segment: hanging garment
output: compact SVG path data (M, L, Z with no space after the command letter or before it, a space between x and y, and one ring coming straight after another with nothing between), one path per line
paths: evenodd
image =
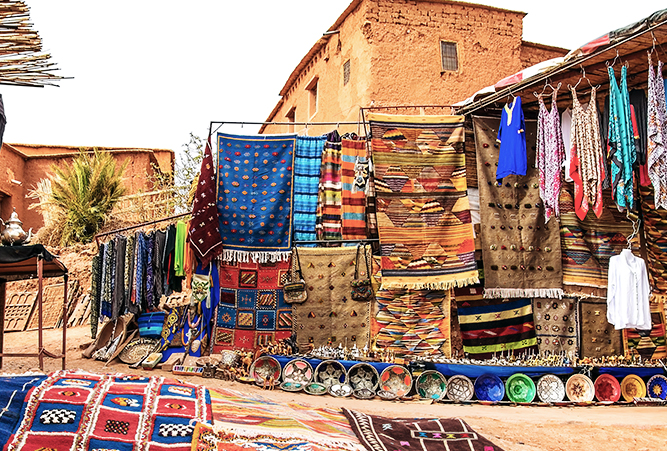
M146 276L147 254L147 242L145 232L138 232L136 235L135 256L135 273L134 286L135 296L130 306L130 311L133 313L139 313L145 305L146 293Z
M131 302L133 287L134 263L135 257L135 246L136 238L134 234L127 237L125 256L124 277L124 300L123 311L127 311Z
M317 238L320 240L338 240L342 239L342 206L341 155L341 137L337 131L333 131L327 135L321 165L317 210Z
M612 196L621 211L634 208L633 185L633 165L636 159L636 152L634 144L627 80L627 67L623 66L621 70L621 77L620 88L616 80L613 67L609 66L608 71L610 83L608 145L610 159L612 163L611 167L612 183Z
M157 230L154 234L155 238L155 242L153 250L153 263L154 293L155 299L158 304L165 292L164 285L163 256L166 243L166 231Z
M573 112L571 133L572 139L570 175L574 181L575 189L575 210L579 218L583 220L591 205L597 217L601 215L603 206L602 197L602 182L604 178L603 163L604 156L601 143L596 104L596 90L594 87L591 91L591 98L585 109L579 101L575 90L571 89L573 100Z
M294 236L295 241L312 241L317 239L316 231L318 191L320 178L320 170L322 159L322 155L326 138L322 136L318 137L296 136L296 150L294 172L294 191L293 214ZM308 244L309 248L316 244Z
M125 291L125 285L124 281L125 273L124 265L127 240L125 236L119 235L114 238L115 258L113 263L115 268L114 271L114 287L112 297L112 319L115 319L124 314L125 301L124 297Z
M510 108L510 104L506 104L502 111L501 120L497 140L500 144L497 172L496 173L496 179L500 180L511 174L522 175L526 175L527 165L525 127L521 98L516 96Z
M197 258L205 265L222 253L223 246L219 220L219 214L216 203L216 173L211 150L211 141L209 135L202 160L198 182L193 204L191 226L188 235L188 241Z
M179 220L176 225L176 239L175 243L174 264L174 269L176 277L185 277L185 263L184 259L185 249L185 243L187 232L187 227L185 222Z
M634 105L630 105L633 135L633 140L635 147L637 150L637 160L639 160L639 150L638 150L641 145L641 140L640 127L638 123ZM638 168L639 170L639 184L642 186L649 186L651 183L648 173L648 168L646 164L639 164ZM643 124L645 129L647 124Z
M98 254L93 257L91 272L91 294L90 299L91 311L90 316L91 336L92 340L96 338L99 320L101 298L102 278L102 263L105 251L103 242L99 247Z
M105 246L102 267L101 297L100 308L100 317L112 318L112 307L111 302L112 292L113 248L113 241L109 241Z
M344 240L366 239L366 222L365 218L366 192L368 177L368 160L365 141L343 139L341 145L341 172L342 204L342 234Z
M152 310L156 305L154 294L154 264L153 260L155 239L154 233L149 233L146 238L146 265L145 269L146 273L146 289L145 293L146 303L145 310L148 311Z
M564 176L565 181L572 182L572 179L570 175L570 169L571 163L569 150L571 149L571 131L572 111L568 106L562 114L561 119L561 126L564 149L564 158L563 162Z
M651 330L651 318L649 304L650 291L646 266L644 260L633 255L631 250L624 249L621 254L611 257L609 266L607 308L607 319L609 323L614 325L616 329L633 328L640 330Z
M647 108L648 108L646 92L642 89L634 89L629 92L630 104L634 109L637 120L639 140L636 146L637 156L637 161L639 165L646 165L647 161Z
M649 65L648 80L648 94L647 157L648 173L654 188L655 208L667 208L667 110L664 83L661 77L663 64L660 60L658 64L658 72L656 73L649 53L648 60Z
M545 208L545 224L554 215L559 218L559 197L561 186L561 169L564 157L564 146L560 124L560 119L557 106L557 89L552 92L552 108L549 112L542 97L538 98L539 106L536 163L539 173L539 192Z

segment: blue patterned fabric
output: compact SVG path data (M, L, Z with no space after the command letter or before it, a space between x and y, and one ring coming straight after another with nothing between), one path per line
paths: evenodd
M26 396L30 389L38 385L46 379L46 376L14 376L10 377L0 377L0 405L2 409L0 412L0 443L7 443L16 430L20 420L23 416L24 403Z
M243 136L217 133L219 158L217 207L220 214L220 230L223 241L223 260L230 262L239 260L248 262L248 257L260 262L274 261L286 259L291 246L292 225L291 212L293 192L292 185L296 135Z
M326 137L322 136L318 137L298 136L296 140L296 151L294 167L294 190L293 217L294 237L295 241L307 241L316 240L316 216L318 192L322 154ZM311 247L316 244L305 245Z

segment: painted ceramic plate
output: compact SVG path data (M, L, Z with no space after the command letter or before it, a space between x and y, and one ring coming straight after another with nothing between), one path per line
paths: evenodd
M275 383L279 382L281 374L281 366L276 358L269 356L261 356L255 360L252 364L249 372L251 377L253 377L258 384L262 385L265 380L271 380Z
M351 395L353 391L352 387L347 384L333 384L328 387L328 393L336 397L347 397Z
M280 383L280 388L285 391L292 392L296 392L300 391L304 388L304 384L303 384L296 382L284 381L281 385Z
M577 402L589 402L593 400L595 395L595 389L592 380L584 374L573 374L568 380L566 384L566 393L570 401Z
M510 401L518 403L529 403L534 400L536 393L536 387L532 379L528 376L522 373L515 373L506 380L506 387L507 395Z
M136 364L148 356L155 348L158 341L157 339L149 338L139 338L130 342L118 355L119 359L124 363L131 365Z
M377 395L383 400L393 400L398 398L394 393L383 390L378 390Z
M314 375L314 381L322 384L328 387L334 384L341 384L347 382L347 374L344 366L339 362L335 360L324 360L316 367Z
M502 400L505 394L505 388L501 379L494 374L486 373L476 378L474 385L475 394L480 401L491 401L496 402Z
M358 363L353 365L348 372L348 381L354 390L366 389L374 393L378 386L380 378L376 369L371 365L367 363Z
M621 393L624 399L630 402L634 400L634 398L642 398L646 396L646 386L643 380L637 375L632 374L627 376L622 380L621 385Z
M324 385L319 383L313 382L305 386L304 391L309 394L314 395L322 395L326 393L327 393L327 387Z
M294 359L287 363L283 369L283 380L287 382L298 383L302 385L306 385L312 380L314 373L313 369L309 362L303 359Z
M654 375L648 380L647 385L647 390L649 397L664 400L667 398L667 377L660 375Z
M408 394L412 387L412 377L409 371L405 367L397 365L390 365L381 372L380 379L380 389L386 391L393 393L398 397L402 397Z
M553 374L546 374L539 379L536 388L537 394L540 400L546 403L555 403L562 402L565 397L565 387L561 379L557 376Z
M447 390L447 385L446 378L440 372L433 370L427 370L420 374L415 383L417 391L420 397L433 399L437 401L442 399L445 397Z
M620 384L616 378L610 374L601 374L595 381L594 385L596 398L601 402L615 402L619 400L621 395L621 388Z
M463 375L456 375L449 378L447 389L447 398L454 401L467 401L472 399L474 392L474 385L470 379Z
M360 388L362 389L357 389L353 391L353 396L359 399L371 399L375 397L375 392L371 390L364 388Z

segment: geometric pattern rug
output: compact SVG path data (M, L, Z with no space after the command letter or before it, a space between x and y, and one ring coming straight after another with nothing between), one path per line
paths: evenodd
M553 355L564 355L572 359L578 356L578 307L575 299L571 298L561 299L533 299L533 309L538 348L540 354L544 356Z
M264 450L319 451L347 450L352 451L364 451L363 446L359 442L344 415L338 410L319 408L313 408L294 403L278 403L263 397L246 392L242 393L232 390L220 389L211 393L211 398L214 422L213 429L219 438L218 449L223 450L259 449Z
M212 417L209 392L206 388L159 377L150 378L131 375L101 375L68 371L60 371L50 375L47 379L30 392L24 407L22 421L5 449L28 451L51 449L58 450L76 450L111 449L123 451L164 451L190 451L194 424L192 420L210 423Z
M376 295L378 310L374 320L374 327L377 347L393 352L398 355L424 355L425 353L447 357L451 356L450 330L450 316L451 290L381 290Z

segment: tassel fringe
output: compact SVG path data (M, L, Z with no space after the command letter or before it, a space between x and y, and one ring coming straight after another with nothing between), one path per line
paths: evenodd
M399 289L428 290L449 290L453 288L466 286L479 283L479 278L475 276L466 278L447 281L431 282L426 281L422 282L405 282L398 280L389 280L383 279L380 289L394 290Z
M291 251L275 251L271 252L265 251L244 251L229 249L225 249L220 257L220 259L224 262L233 264L238 262L243 263L248 263L251 259L253 263L273 263L283 261L289 261L291 255Z
M491 298L554 298L561 299L563 296L563 291L561 288L541 289L520 289L498 288L488 288L484 290L484 298L490 299Z

